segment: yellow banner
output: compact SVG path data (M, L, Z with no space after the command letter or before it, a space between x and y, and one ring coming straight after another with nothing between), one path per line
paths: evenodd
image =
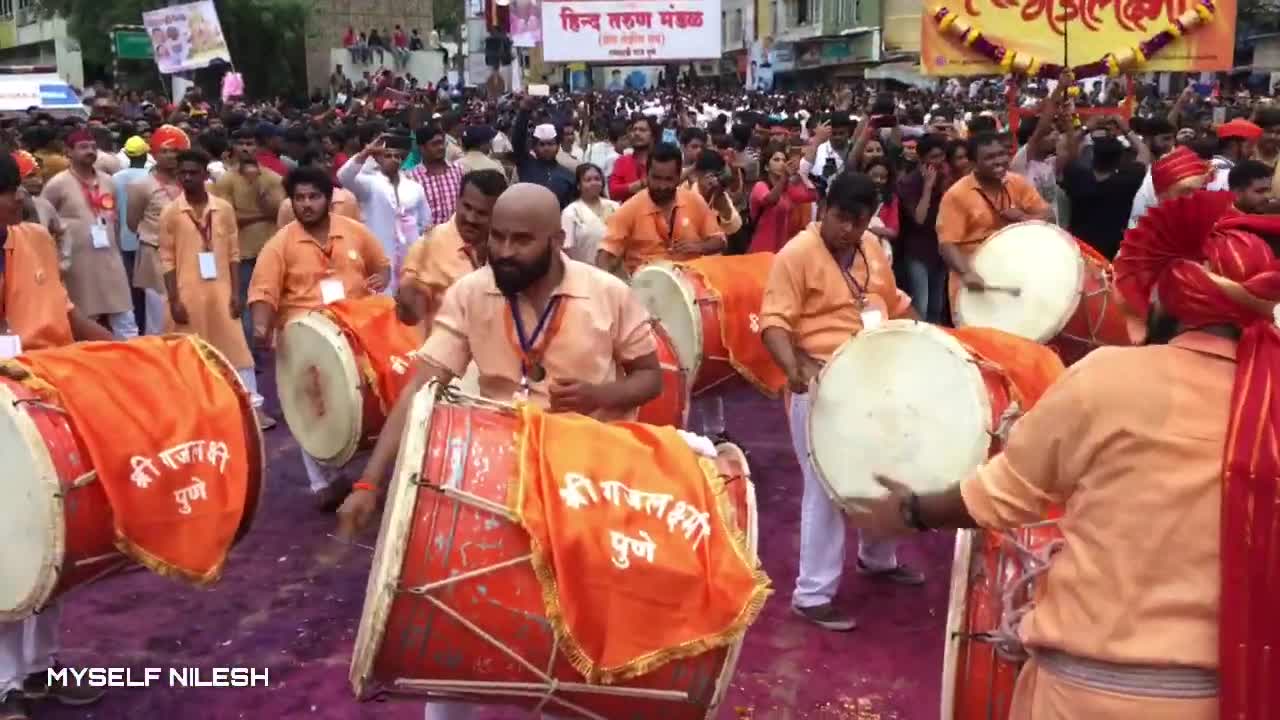
M966 23L981 32L985 39L1015 51L1019 57L1033 56L1042 64L1050 63L1077 66L1097 61L1109 54L1128 54L1199 4L1190 0L1022 0L935 0L926 3L922 14L921 63L924 74L948 76L1002 74L999 64L966 44L956 33L942 33L935 15L942 7L957 15L956 27ZM1215 0L1212 21L1196 26L1139 65L1125 68L1134 72L1159 71L1222 71L1232 68L1236 17L1236 0Z

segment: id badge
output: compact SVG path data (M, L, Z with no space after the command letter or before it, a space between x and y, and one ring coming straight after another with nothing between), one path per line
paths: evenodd
M322 303L326 305L339 301L345 298L345 290L342 281L336 278L325 278L320 281L320 288L322 299Z
M110 248L110 242L106 224L99 220L90 227L92 246L95 249L106 249Z
M0 334L0 360L7 360L22 354L22 345L20 336L9 334Z
M213 280L217 278L217 267L216 254L212 251L208 252L202 252L198 253L198 260L200 276L202 280Z
M883 314L879 309L863 310L861 316L862 325L864 330L874 330L880 327L883 322Z

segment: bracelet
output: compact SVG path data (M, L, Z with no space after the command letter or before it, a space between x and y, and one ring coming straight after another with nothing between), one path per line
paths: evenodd
M912 493L902 501L900 509L903 519L904 524L908 527L919 532L924 532L931 529L923 522L921 515L919 497L916 493Z
M362 490L374 493L377 493L377 488L371 483L362 480L352 484L352 490L357 491Z

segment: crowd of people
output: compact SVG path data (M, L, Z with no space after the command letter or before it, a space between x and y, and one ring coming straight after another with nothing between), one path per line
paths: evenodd
M1076 107L1116 98L1078 92L1066 81L1028 90L1013 117L1000 85L891 90L868 85L768 94L701 88L541 96L408 93L388 83L340 89L341 102L210 104L197 91L175 103L97 90L88 123L40 114L0 122L0 219L4 219L3 333L25 350L175 331L198 334L236 366L268 430L257 381L286 322L336 299L382 293L394 296L401 321L423 329L411 390L479 366L481 394L505 402L521 390L538 405L607 419L626 418L663 389L647 312L630 293L626 280L648 263L721 254L776 253L760 313L763 343L788 380L788 419L805 482L794 612L819 628L848 632L857 624L833 602L844 564L844 513L828 498L807 457L808 389L842 341L885 319L910 318L946 325L953 291L987 287L970 260L982 242L1006 225L1031 220L1055 223L1123 267L1127 234L1145 215L1206 189L1232 192L1233 239L1268 235L1280 188L1280 105L1237 92L1205 97L1192 88L1167 101L1145 91L1132 109L1078 116ZM856 571L886 582L918 587L925 576L897 560L894 535L907 527L1010 526L1036 519L1052 501L1067 507L1068 561L1056 560L1045 610L1031 640L1047 652L1025 672L1016 706L1018 718L1217 718L1219 488L1237 340L1255 318L1241 310L1206 309L1164 294L1179 281L1161 267L1142 276L1152 319L1178 329L1158 347L1098 352L1075 367L1014 429L1006 451L953 493L918 497L894 481L857 553ZM358 478L302 457L317 506L367 527L394 460L407 409L404 394ZM22 647L22 624L0 627L0 719L26 719L28 698L92 703L96 692L44 683L57 613L41 613L38 653ZM1070 667L1196 669L1197 691L1189 697L1062 678ZM1158 524L1195 509L1195 535L1162 545L1121 536L1112 521L1125 512ZM353 63L422 42L397 26L394 31L346 32ZM1181 406L1160 428L1129 427L1130 413L1174 385ZM1254 242L1248 248L1266 259L1244 271L1216 254L1213 268L1274 304L1278 298L1245 282L1276 265ZM1073 497L1101 484L1108 508ZM434 717L457 717L467 709L433 704ZM1125 569L1166 569L1136 584ZM727 436L722 418L694 430ZM503 334L506 313L514 317L519 343ZM540 334L554 312L564 313L553 335ZM1149 466L1113 458L1138 450ZM1124 568L1105 559L1123 544ZM1082 445L1068 452L1058 440L1065 434ZM1153 481L1166 492L1129 490Z

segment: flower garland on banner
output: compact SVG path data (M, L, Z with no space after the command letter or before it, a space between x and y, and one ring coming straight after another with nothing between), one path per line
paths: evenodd
M1213 20L1216 9L1213 0L1198 0L1192 8L1187 10L1163 30L1137 45L1119 49L1095 61L1070 68L1075 80L1104 75L1116 77L1122 73L1140 68L1152 57L1176 39ZM1014 51L984 36L979 29L946 7L940 7L931 14L943 34L952 36L999 66L1004 73L1044 79L1058 79L1065 67L1052 63L1045 63L1032 55Z

